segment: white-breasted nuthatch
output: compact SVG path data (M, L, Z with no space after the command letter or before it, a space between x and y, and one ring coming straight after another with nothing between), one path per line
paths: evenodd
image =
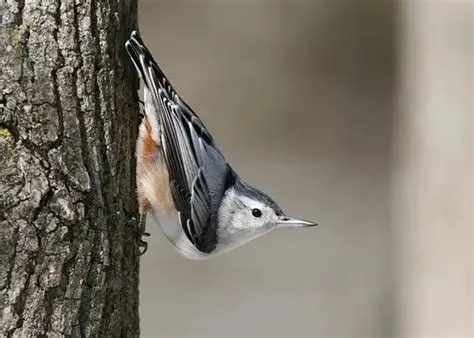
M140 212L143 216L150 212L154 217L168 239L182 256L191 259L204 259L229 251L269 232L280 229L314 226L315 223L286 216L278 205L266 194L245 182L231 167L217 147L207 128L195 113L180 97L154 59L137 32L133 31L125 44L129 56L144 86L144 105L145 115L140 126L137 144L137 189Z

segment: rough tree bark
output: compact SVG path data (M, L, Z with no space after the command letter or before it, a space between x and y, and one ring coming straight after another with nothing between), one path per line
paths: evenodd
M24 337L59 336L139 336L138 301L138 278L139 256L136 233L138 213L135 201L134 162L133 151L138 121L137 98L130 67L124 56L123 42L136 23L136 0L39 0L35 1L13 0L0 0L0 307L0 335Z

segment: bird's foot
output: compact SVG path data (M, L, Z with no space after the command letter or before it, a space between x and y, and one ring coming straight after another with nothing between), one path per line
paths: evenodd
M140 214L140 217L138 231L138 243L140 252L140 256L144 254L147 250L148 246L148 242L146 242L143 238L143 237L147 237L151 235L146 231L146 214Z

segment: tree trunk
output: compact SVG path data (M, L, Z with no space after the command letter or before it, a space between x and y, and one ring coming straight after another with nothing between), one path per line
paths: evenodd
M24 337L59 336L139 336L138 301L138 277L139 259L136 232L138 215L135 199L135 172L134 147L138 122L137 97L129 63L124 56L124 41L136 23L136 0L101 1L97 0L0 0L0 192L0 335Z

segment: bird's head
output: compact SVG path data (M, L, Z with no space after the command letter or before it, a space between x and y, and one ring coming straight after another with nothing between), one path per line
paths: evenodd
M286 216L285 214L275 201L266 194L256 188L249 185L240 179L234 186L228 189L222 200L219 210L219 244L234 247L239 246L253 239L261 236L271 231L282 229L310 227L318 225L316 223Z

